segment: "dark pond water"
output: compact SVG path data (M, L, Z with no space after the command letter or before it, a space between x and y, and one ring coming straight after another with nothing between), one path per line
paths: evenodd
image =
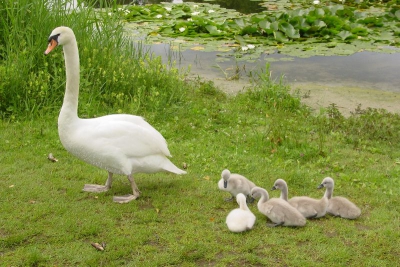
M284 74L285 80L290 83L315 83L341 86L354 87L395 92L400 93L400 53L388 54L373 52L361 52L348 56L316 56L308 58L303 58L291 57L279 54L264 55L254 62L237 62L233 59L226 62L217 62L219 57L217 52L204 52L187 50L179 53L170 51L168 44L151 45L149 47L154 54L163 57L165 61L170 60L175 60L179 66L184 68L190 65L192 73L211 78L225 79L234 75L236 70L239 70L241 79L247 79L251 74L266 70L266 64L270 65L270 71L273 78L278 79Z
M193 0L189 1L177 0L125 0L120 0L116 3L123 4L129 4L134 3L142 5L147 4L158 4L162 2L177 3L191 2L198 3L203 3L216 4L224 8L233 9L244 14L258 13L266 9L259 5L260 1L242 0L206 0L208 1L200 0Z
M307 83L334 86L341 86L349 88L361 88L361 90L371 90L396 92L396 99L400 93L400 50L393 54L387 54L372 52L361 52L348 56L316 56L308 58L299 58L276 54L264 55L254 62L236 62L234 58L225 62L218 62L219 53L188 50L179 53L171 50L168 44L160 44L147 47L157 56L161 56L166 63L170 60L175 60L178 67L186 68L191 65L191 73L212 80L226 80L235 75L236 70L239 70L240 80L232 84L237 84L248 79L252 74L266 70L266 64L269 64L269 70L273 78L278 79L283 75L286 81L292 84ZM259 12L263 10L258 1L244 0L224 0L208 1L196 0L183 2L214 3L226 8L233 9L245 14ZM182 0L134 0L144 4L167 2L183 3ZM133 0L120 0L118 4L130 4Z

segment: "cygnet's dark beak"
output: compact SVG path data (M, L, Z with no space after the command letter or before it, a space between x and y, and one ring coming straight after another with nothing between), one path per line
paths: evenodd
M324 187L324 186L325 185L321 184L316 188L319 189L320 189Z
M274 185L271 189L272 190L276 190L277 189Z
M224 188L227 188L227 185L228 181L224 180Z

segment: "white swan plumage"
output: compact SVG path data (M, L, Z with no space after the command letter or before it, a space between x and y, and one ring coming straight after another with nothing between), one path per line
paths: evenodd
M108 171L108 177L105 186L86 184L83 191L94 192L103 192L111 189L113 173L126 175L130 182L133 194L113 198L115 202L126 203L141 196L133 177L134 173L152 173L164 171L180 174L185 174L186 172L178 168L167 158L171 156L168 149L166 141L161 134L141 117L127 114L117 114L88 119L80 119L77 114L79 89L79 56L77 42L72 29L62 26L54 29L50 35L48 48L44 51L46 55L59 45L63 46L66 71L66 87L63 104L58 119L58 131L61 142L68 152L88 163Z
M239 208L237 208L231 211L228 215L226 219L226 223L230 231L238 233L239 232L243 232L252 229L256 220L256 216L251 212L246 203L246 197L244 194L240 193L236 195L236 199L239 206Z

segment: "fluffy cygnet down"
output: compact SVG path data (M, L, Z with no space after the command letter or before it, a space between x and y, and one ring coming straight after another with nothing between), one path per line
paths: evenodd
M228 169L224 169L221 174L221 178L218 183L218 188L223 191L229 192L231 194L231 198L228 198L225 200L230 201L240 193L244 194L248 199L248 202L253 202L253 200L255 200L250 197L251 189L255 187L256 185L245 177L239 174L233 173L231 173Z
M356 219L361 215L361 211L356 205L346 198L338 196L333 198L334 181L331 177L325 177L319 187L319 188L326 187L325 197L329 200L327 208L327 213L347 219Z
M274 224L266 224L272 227L281 225L286 226L303 226L307 223L305 217L285 200L280 198L273 198L269 199L269 194L265 189L258 187L254 187L251 192L252 197L259 200L257 206L259 211L270 219Z
M312 218L319 218L325 216L328 204L328 199L325 194L321 199L316 199L305 196L294 197L288 200L288 187L286 182L282 179L277 179L274 184L272 190L278 189L281 190L281 194L280 198L286 200L292 206L298 210L304 217L309 219Z
M239 206L239 208L237 208L231 211L228 215L226 219L226 223L228 227L231 232L237 232L235 233L246 231L252 229L256 219L255 215L251 212L247 206L246 201L246 197L244 194L240 193L235 197Z

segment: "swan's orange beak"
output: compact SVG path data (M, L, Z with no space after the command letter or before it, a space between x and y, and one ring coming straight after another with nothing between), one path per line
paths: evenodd
M44 53L46 55L50 53L58 44L58 43L55 39L51 39L49 42L48 47Z

